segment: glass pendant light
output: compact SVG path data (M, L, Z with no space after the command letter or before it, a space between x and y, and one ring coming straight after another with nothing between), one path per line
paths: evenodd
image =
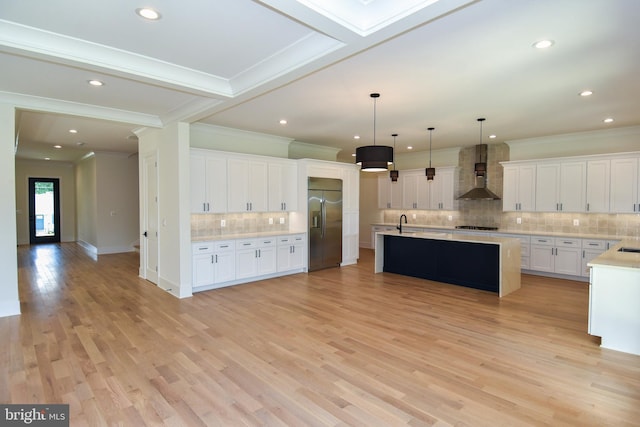
M431 181L434 179L435 175L435 167L434 169L431 165L432 137L432 131L436 128L430 127L428 128L429 134L429 166L425 171L425 175L426 173L427 180Z
M373 140L373 145L364 146L356 148L356 164L360 165L362 171L369 172L378 172L388 170L388 165L393 163L394 157L394 151L392 147L386 146L379 146L375 145L376 117L376 100L380 97L380 93L373 93L369 95L374 101Z
M399 177L399 171L395 169L395 161L393 164L393 168L390 172L390 178L392 182L397 182ZM391 135L394 139L394 142L393 147L395 153L396 142L396 138L399 134L395 133Z

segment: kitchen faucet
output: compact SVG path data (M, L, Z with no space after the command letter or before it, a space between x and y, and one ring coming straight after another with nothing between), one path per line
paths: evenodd
M399 226L395 227L399 230L400 235L402 232L402 220L404 216L404 222L406 225L407 221L407 216L404 214L403 213L400 217Z

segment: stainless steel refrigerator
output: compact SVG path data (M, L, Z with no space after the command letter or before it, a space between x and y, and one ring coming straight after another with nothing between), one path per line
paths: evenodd
M339 266L342 260L342 180L338 179L308 177L308 186L309 262L309 271Z

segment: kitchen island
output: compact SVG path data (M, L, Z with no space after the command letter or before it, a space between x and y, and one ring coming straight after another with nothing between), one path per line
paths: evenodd
M388 231L376 233L375 256L375 273L388 272L474 288L494 292L502 297L520 288L520 239L511 238L444 233L415 232L403 233Z
M625 352L640 355L640 240L627 239L621 242L588 263L590 270L588 334L601 337L601 347Z

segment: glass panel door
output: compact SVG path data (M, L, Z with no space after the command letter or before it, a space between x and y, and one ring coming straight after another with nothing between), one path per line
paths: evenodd
M30 244L60 242L60 234L59 179L54 178L29 178L29 214Z

